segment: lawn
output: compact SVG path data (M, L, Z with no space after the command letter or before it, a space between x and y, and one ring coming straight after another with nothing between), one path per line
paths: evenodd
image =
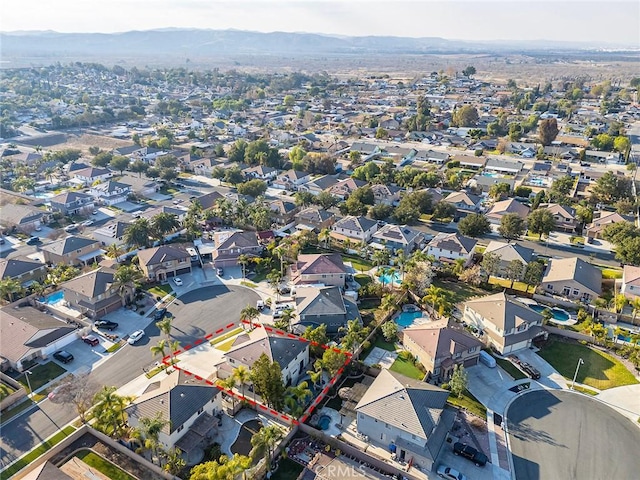
M354 277L355 281L361 286L365 286L369 284L373 281L371 277L369 275L365 274L356 274Z
M350 262L353 268L357 271L363 272L369 270L373 268L373 264L365 259L362 258L355 255L342 254L342 258L344 262Z
M396 349L395 344L391 342L387 342L382 335L379 335L371 345L368 349L364 350L360 356L360 358L365 359L370 352L376 347L389 351L395 351Z
M34 405L34 402L30 399L25 399L25 400L12 407L5 410L0 414L0 423L4 423L15 416Z
M212 339L210 343L211 345L215 345L243 332L245 330L241 327L238 327L226 333Z
M296 480L300 474L304 469L301 465L291 459L285 458L280 463L278 470L271 477L272 480Z
M518 290L523 292L527 292L530 287L526 283L517 281L513 282L513 286L511 280L507 279L499 278L491 276L489 279L489 284L498 285L505 288L509 288L514 290Z
M30 369L31 375L29 375L29 383L34 392L47 383L64 374L67 370L56 363L52 362L48 362ZM28 390L27 380L25 378L25 374L22 374L17 380Z
M127 473L126 472L107 460L91 451L87 450L82 450L74 456L78 458L91 467L96 469L107 477L112 480L135 480L135 478Z
M548 362L560 373L570 381L573 377L578 362L581 357L584 363L579 370L575 381L602 390L619 386L635 384L640 382L615 358L603 352L578 344L561 342L554 340L537 353Z
M173 289L170 284L166 284L162 285L158 285L148 288L147 291L154 296L164 298L165 296L173 293Z
M414 379L421 380L425 377L425 372L421 371L415 364L408 360L403 359L399 355L389 369L390 370L401 374Z
M622 270L618 269L604 268L602 268L602 278L605 279L621 279L623 275L623 274Z
M236 339L232 338L224 342L220 343L218 343L215 347L215 348L221 351L226 352L230 350L233 344Z
M499 366L504 370L511 376L512 376L514 380L518 380L523 379L528 377L511 362L508 360L500 358L493 356Z
M458 304L476 296L482 296L487 295L486 291L480 288L461 282L449 281L437 279L433 281L433 285L444 289L452 295L451 301L455 304Z
M461 408L463 408L472 413L482 418L486 419L486 415L487 415L485 406L476 399L469 391L465 389L460 397L458 397L452 394L448 396L447 402L451 405Z
M4 399L10 395L15 392L15 389L4 383L0 383L0 400Z

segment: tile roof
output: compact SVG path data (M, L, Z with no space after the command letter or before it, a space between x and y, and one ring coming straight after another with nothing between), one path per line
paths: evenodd
M308 315L318 316L327 315L342 315L346 314L346 306L339 288L340 287L333 286L329 287L311 287L297 288L295 296L296 306L299 316Z
M84 296L92 299L106 293L112 286L115 282L114 278L115 270L107 267L100 267L97 269L65 282L60 285L64 289L79 293Z
M26 258L15 257L11 259L0 259L0 279L11 278L17 277L20 275L31 272L44 266L43 263Z
M573 280L599 295L602 290L602 270L577 257L568 258L550 259L542 281L544 283L571 280Z
M530 308L525 304L517 300L513 297L503 292L467 301L464 305L471 309L504 332L508 332L513 329L519 327L524 323L533 323L542 322L543 316Z
M529 207L521 203L514 199L509 199L502 201L496 202L487 213L487 216L500 216L509 213L515 213L524 219L528 215L530 210Z
M170 261L190 258L189 254L187 254L185 250L180 249L167 245L161 245L161 246L145 249L138 251L138 259L142 265L155 265Z
M298 260L292 267L297 275L333 274L346 273L346 268L339 253L332 253L330 254L302 254L298 256Z
M530 262L534 254L534 250L516 243L508 243L492 240L487 246L484 253L494 253L503 261L508 262L514 260L519 260L526 264Z
M629 265L624 265L623 270L623 282L626 284L630 284L636 286L640 286L640 267Z
M450 233L440 232L428 243L427 248L431 247L454 252L458 252L464 254L469 254L477 244L477 240L461 235L458 233Z
M235 232L225 240L218 245L217 248L219 250L225 250L235 248L242 248L255 247L259 246L256 233L249 231L239 231Z
M236 338L231 349L225 353L225 357L231 358L240 363L251 367L260 356L264 352L271 361L276 361L283 369L303 351L308 348L308 344L297 339L286 338L278 335L269 335L263 328L257 328L247 334L243 334Z
M56 255L64 255L84 248L88 246L95 246L95 248L99 248L100 244L97 240L72 235L41 247L41 250L49 252Z
M454 354L464 352L473 347L480 347L484 344L477 339L467 334L460 330L448 327L445 323L439 326L421 325L412 326L403 330L403 335L410 338L434 359L446 358L450 357Z

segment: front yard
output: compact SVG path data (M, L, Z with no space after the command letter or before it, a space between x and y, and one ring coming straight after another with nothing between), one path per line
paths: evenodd
M482 289L462 282L437 279L433 281L433 286L441 288L451 294L451 301L454 305L468 300L473 297L480 296L484 296L488 294L488 292Z
M574 343L563 342L556 340L551 340L538 354L550 364L567 379L572 380L580 357L585 362L580 368L576 378L576 382L591 386L600 390L639 383L632 373L628 371L624 365L612 356L598 350Z
M163 285L158 285L147 288L148 292L156 297L164 298L167 295L169 295L173 293L173 289L170 284L165 284Z
M28 370L32 373L29 376L28 383L25 377L26 373L24 373L16 379L25 387L28 393L29 384L34 392L47 383L66 373L66 369L60 366L56 363L51 361L44 364L39 365Z
M447 400L448 404L461 408L463 408L477 416L481 418L486 419L487 412L486 407L475 398L469 391L465 389L462 393L460 397L453 394L450 394Z

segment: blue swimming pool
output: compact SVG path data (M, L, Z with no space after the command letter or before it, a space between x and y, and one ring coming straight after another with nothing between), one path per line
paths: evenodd
M327 415L321 415L318 420L318 427L322 430L326 430L329 428L331 421L331 417Z
M557 308L552 308L542 305L536 304L538 305L530 305L530 308L537 312L542 313L544 310L549 309L553 315L553 319L558 322L567 322L570 318L569 313L564 310Z
M400 274L398 272L394 272L393 274L384 273L378 276L379 281L383 284L386 285L396 284L400 284L401 282Z
M414 323L415 319L423 316L423 314L420 310L415 312L401 312L396 319L396 323L401 327L406 327L410 326Z
M44 299L43 303L50 305L56 304L60 302L64 299L64 295L63 291L58 291L48 296Z

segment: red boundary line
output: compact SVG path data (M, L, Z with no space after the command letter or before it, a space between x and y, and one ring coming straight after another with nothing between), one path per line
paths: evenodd
M188 344L181 350L177 350L162 359L162 363L169 367L182 371L186 376L192 376L197 380L205 382L206 384L214 386L228 395L233 396L242 401L246 401L251 405L275 417L295 425L306 422L316 408L324 399L330 388L335 385L339 376L344 372L344 368L352 361L352 354L349 352L345 352L335 347L331 347L327 345L305 339L304 338L269 326L243 320L240 322L258 328L262 327L267 331L291 339L297 339L300 341L306 342L313 346L319 346L325 349L331 349L336 352L345 354L346 359L344 364L330 380L328 385L326 385L299 419L296 419L284 413L277 411L257 402L218 385L212 381L204 378L180 367L177 364L171 365L170 361L171 357L187 351L196 346L213 337L214 333L210 333L201 338L197 339L192 345ZM229 323L223 328L215 330L216 335L235 326L235 323Z

